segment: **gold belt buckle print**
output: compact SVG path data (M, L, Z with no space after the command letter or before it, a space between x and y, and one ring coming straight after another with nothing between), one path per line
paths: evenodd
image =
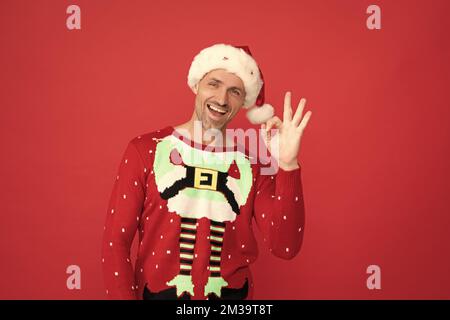
M218 172L215 170L203 168L199 168L197 167L195 168L194 179L194 187L200 189L215 190L213 191L217 190L217 182Z

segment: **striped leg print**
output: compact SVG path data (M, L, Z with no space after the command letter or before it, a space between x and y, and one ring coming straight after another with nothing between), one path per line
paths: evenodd
M197 219L181 218L181 231L179 240L180 250L180 274L185 275L191 275L192 266L194 255L194 249L196 237L196 227Z
M213 292L217 297L221 296L221 288L226 286L229 284L222 278L220 269L222 246L223 248L223 238L225 230L225 223L210 220L210 239L211 251L209 265L210 273L210 277L208 278L208 282L205 287L205 296Z
M212 277L220 277L220 269L221 253L223 241L223 236L225 229L225 223L219 222L211 221L210 230L210 237L211 251L210 260L209 264Z
M191 273L194 256L194 248L196 240L196 227L197 219L185 218L181 218L181 230L179 239L180 253L180 270L179 274L175 276L172 280L167 282L167 286L175 286L176 288L177 296L179 297L185 292L194 297L194 286Z

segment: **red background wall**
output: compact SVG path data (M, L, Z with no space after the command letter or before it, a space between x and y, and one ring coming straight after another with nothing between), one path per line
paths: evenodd
M105 299L101 270L100 247L107 204L122 154L128 141L136 135L183 122L191 116L194 98L186 83L187 71L194 55L202 48L220 42L249 46L262 69L267 83L266 96L281 116L284 92L291 89L296 103L303 96L308 99L307 108L313 115L303 138L299 159L302 165L307 218L303 250L294 260L284 261L272 256L261 244L259 260L254 264L255 298L309 299L314 298L387 299L450 298L450 281L449 120L449 1L405 1L326 0L318 1L147 1L103 0L45 1L1 0L0 5L0 81L1 129L0 188L1 210L0 233L0 299ZM371 3L381 6L382 30L367 30L366 9ZM66 285L66 267L72 263L81 267L81 290L67 290ZM81 30L66 29L66 9L72 3L81 7ZM381 290L368 290L366 268L373 263L381 267ZM235 127L249 127L243 111L234 122Z

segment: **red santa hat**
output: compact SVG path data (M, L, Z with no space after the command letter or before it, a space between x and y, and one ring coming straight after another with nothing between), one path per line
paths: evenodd
M188 75L188 85L192 90L205 74L215 69L223 69L235 74L241 79L244 84L246 94L243 107L248 110L246 115L250 122L254 124L260 124L265 122L273 116L274 110L270 104L265 103L263 75L252 55L248 46L235 46L224 44L216 44L200 51L194 58L191 64Z

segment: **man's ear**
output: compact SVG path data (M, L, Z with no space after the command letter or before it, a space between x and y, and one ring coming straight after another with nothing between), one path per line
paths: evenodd
M191 88L191 89L195 95L197 95L198 89L198 83L196 83L194 87Z

